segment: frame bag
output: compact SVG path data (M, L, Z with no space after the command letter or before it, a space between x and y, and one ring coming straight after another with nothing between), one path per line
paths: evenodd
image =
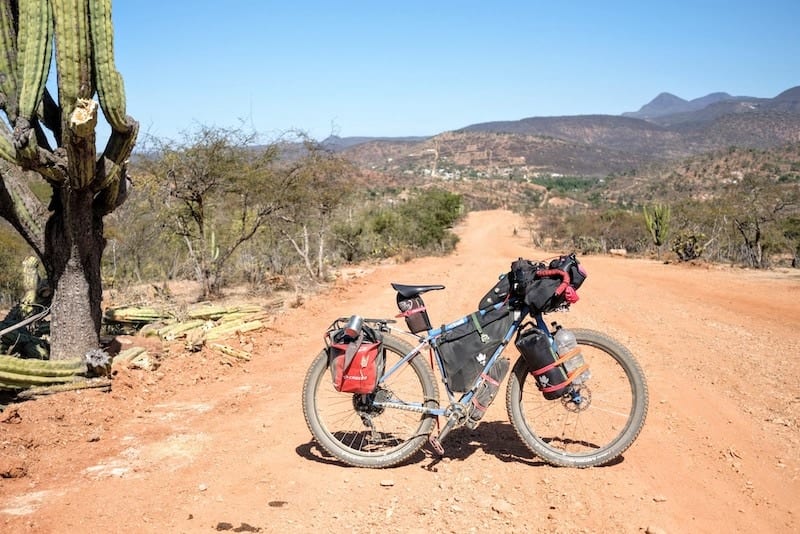
M442 360L447 383L452 392L465 392L471 388L489 360L496 350L502 343L513 319L508 306L503 306L498 309L489 309L485 313L475 312L468 317L466 323L443 334L439 342L438 350Z

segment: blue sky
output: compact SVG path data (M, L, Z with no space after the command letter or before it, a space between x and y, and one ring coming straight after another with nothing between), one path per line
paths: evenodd
M415 1L397 2L228 0L224 1L115 0L113 6L117 66L125 80L129 114L141 122L142 132L175 140L200 125L227 127L243 125L271 139L290 129L301 129L319 140L332 133L342 136L385 136L430 135L480 122L547 116L634 111L664 90L690 100L717 91L768 98L800 83L800 0L647 2L643 1Z

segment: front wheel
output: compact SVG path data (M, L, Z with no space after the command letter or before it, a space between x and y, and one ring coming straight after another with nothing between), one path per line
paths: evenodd
M329 367L327 351L323 350L314 360L306 376L303 388L302 403L305 419L309 429L319 445L337 459L355 467L382 468L396 465L406 460L423 447L435 421L435 417L417 410L394 408L390 404L434 408L438 405L438 391L431 368L419 354L399 368L370 395L352 394L337 392L333 387ZM414 350L408 344L393 336L384 334L383 345L386 351L386 371L390 370L407 354ZM376 406L375 401L388 405Z
M523 357L518 360L509 379L506 398L509 417L518 435L535 454L551 465L582 468L608 464L618 458L634 441L642 430L648 407L648 390L642 370L628 349L604 334L590 330L574 329L573 333L591 372L591 378L583 384L575 386L575 393L555 400L546 400L538 388Z

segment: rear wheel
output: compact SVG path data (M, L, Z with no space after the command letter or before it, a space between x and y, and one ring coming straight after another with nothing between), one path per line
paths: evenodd
M375 406L374 402L395 402L418 407L436 407L438 403L438 390L430 366L419 354L401 367L372 394L364 395L337 392L333 387L329 368L327 352L323 350L314 360L305 378L302 400L304 415L309 429L320 446L339 460L356 467L381 468L393 466L406 460L423 447L435 421L434 416L422 414L417 411ZM406 343L393 336L384 334L383 344L386 350L386 371L390 369L414 349Z
M604 334L590 330L574 329L574 333L585 360L591 371L591 378L584 384L576 385L575 395L570 395L554 400L546 400L538 388L523 357L515 365L508 384L506 401L509 417L518 435L533 452L549 464L568 467L589 467L607 464L618 458L634 441L642 430L648 407L648 391L643 372L631 353L622 345Z

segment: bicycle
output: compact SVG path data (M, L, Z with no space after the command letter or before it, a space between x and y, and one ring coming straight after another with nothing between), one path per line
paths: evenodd
M404 314L409 331L397 327L394 319L363 319L359 316L337 318L328 332L339 332L354 317L382 334L385 364L373 392L353 395L334 390L330 377L330 348L323 349L313 361L303 382L302 405L307 426L318 444L333 457L351 466L382 469L406 462L427 443L440 455L444 455L443 441L453 429L464 426L475 428L498 391L511 360L502 356L510 341L525 349L511 369L506 388L506 412L518 436L533 453L550 465L581 468L606 465L618 459L633 443L643 428L648 406L648 389L642 368L628 349L604 333L585 329L572 329L577 347L562 357L555 340L562 328L554 322L549 329L543 315L569 308L569 303L558 297L539 310L531 308L531 300L512 278L513 271L502 277L482 301L491 301L476 312L434 329L430 327L422 295L429 291L445 289L443 285L406 285L394 283L399 305L411 302L417 315ZM492 329L499 342L475 357L464 356L476 370L454 368L450 337L454 332L475 329L481 340L490 337L482 331L482 322L486 330ZM551 355L550 365L530 361L523 341L531 339L531 332ZM582 366L569 372L564 366L577 353L583 356ZM551 272L541 263L535 264L541 280L550 280ZM442 405L434 369L439 373L446 397L446 405ZM547 379L554 372L561 373L561 385ZM446 422L437 433L440 417ZM422 354L428 349L430 363Z

